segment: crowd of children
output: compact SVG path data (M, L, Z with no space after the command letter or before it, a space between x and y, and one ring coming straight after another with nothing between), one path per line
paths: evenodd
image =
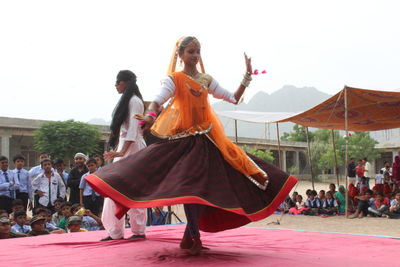
M77 153L74 158L74 165L69 174L65 170L63 159L50 160L48 153L42 152L39 156L40 165L33 167L28 171L24 169L25 159L22 155L16 155L13 159L15 169L10 171L8 158L0 155L0 238L20 237L71 232L93 231L103 229L100 215L102 204L102 199L85 181L82 177L94 172L103 165L103 160L99 155L89 158L82 153ZM32 217L27 216L28 211L32 211Z
M74 165L69 173L65 171L65 167L63 159L50 160L48 153L42 152L39 156L40 165L34 167L29 170L24 169L25 159L22 155L16 155L13 159L15 169L10 171L8 158L0 155L0 239L7 238L32 236L73 232L95 231L104 229L101 220L101 215L103 204L103 198L89 186L84 177L94 172L103 166L103 158L97 154L90 158L82 153L76 153L74 159ZM156 207L149 215L151 225L164 224L167 216L166 212L162 211L162 207ZM31 210L32 218L27 215Z
M348 205L347 210L350 215L349 218L361 218L365 216L384 217L396 219L400 219L400 157L396 155L394 164L391 166L389 162L385 162L384 165L375 176L375 185L370 190L370 172L371 168L366 158L358 161L358 165L356 166L353 158L348 166L349 184L347 191L343 185L339 186L339 190L337 192L335 184L330 184L327 193L323 189L318 193L314 190L310 189L306 191L306 198L304 201L302 196L295 192L281 205L280 210L291 214L318 215L324 216L337 215L344 215L346 212L346 193L348 197Z

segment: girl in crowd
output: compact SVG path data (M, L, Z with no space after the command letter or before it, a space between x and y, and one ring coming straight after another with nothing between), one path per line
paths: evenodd
M235 93L223 89L214 78L205 73L200 51L200 42L195 37L187 37L178 41L170 64L167 78L162 81L162 86L159 94L150 105L145 116L137 116L145 130L149 128L152 134L166 140L150 146L113 164L104 167L86 178L96 191L113 199L120 204L117 208L117 216L121 216L129 208L142 208L183 204L188 222L180 246L192 255L200 254L202 247L199 230L215 232L239 227L253 221L260 220L272 214L285 199L298 180L259 158L248 155L225 136L222 124L212 109L208 99L208 94L234 104L239 103L244 91L250 85L252 69L251 60L245 54L246 71L244 78ZM183 71L177 71L178 56L183 64ZM159 115L162 105L171 98L166 108Z

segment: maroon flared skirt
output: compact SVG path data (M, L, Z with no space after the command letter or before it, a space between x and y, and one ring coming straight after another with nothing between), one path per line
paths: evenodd
M249 155L259 167L263 169L269 176L269 183L266 190L260 189L241 173L236 170L227 163L215 145L204 134L156 143L134 154L102 168L93 174L85 178L95 191L106 197L113 199L117 204L116 216L120 217L130 208L143 208L181 204L197 203L208 206L200 219L199 226L202 231L215 232L242 226L252 221L258 221L274 213L277 208L286 198L297 181L295 177L289 175L272 165L256 157Z

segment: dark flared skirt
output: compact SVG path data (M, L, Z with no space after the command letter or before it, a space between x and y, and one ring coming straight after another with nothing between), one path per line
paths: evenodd
M198 135L184 138L166 141L154 144L134 154L102 168L93 174L85 177L89 184L101 195L112 198L117 204L116 216L121 216L130 208L143 208L193 203L206 205L207 207L200 220L199 226L202 231L215 232L242 226L252 221L258 221L274 213L277 208L286 198L298 180L272 165L256 157L249 155L269 176L269 183L266 190L260 189L241 173L234 169L226 162L217 148L205 135Z

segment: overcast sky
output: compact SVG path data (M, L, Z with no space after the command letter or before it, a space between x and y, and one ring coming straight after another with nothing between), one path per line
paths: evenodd
M287 84L299 87L312 86L323 92L334 94L346 84L355 87L380 90L396 90L400 88L400 28L400 1L320 1L265 1L215 1L179 1L165 0L161 1L79 0L58 1L58 0L0 1L0 87L1 93L0 116L55 120L72 119L86 121L95 118L110 120L111 113L119 97L114 86L116 73L122 69L129 69L137 74L139 87L146 100L152 100L160 85L160 81L165 75L175 41L181 36L192 35L197 36L202 45L202 54L206 69L225 88L234 91L240 82L245 69L243 55L244 50L253 58L253 67L261 70L266 69L269 74L257 76L246 93L247 100L258 91L272 93Z

